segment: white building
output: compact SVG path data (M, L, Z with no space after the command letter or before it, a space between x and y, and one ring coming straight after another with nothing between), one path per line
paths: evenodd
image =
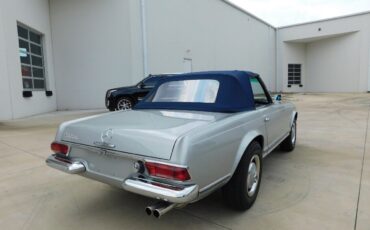
M56 110L104 108L104 96L107 89L136 83L149 73L178 72L237 69L253 71L259 73L271 91L302 92L365 92L369 90L370 69L370 13L366 13L322 21L281 28L275 28L262 20L223 0L104 0L1 0L0 8L0 120L13 119Z
M365 92L370 91L370 12L366 12L347 16L278 28L277 33L277 90L287 92ZM299 84L294 84L295 77L290 75L296 75L295 68L301 73L301 78ZM290 69L290 74L288 64L293 64Z

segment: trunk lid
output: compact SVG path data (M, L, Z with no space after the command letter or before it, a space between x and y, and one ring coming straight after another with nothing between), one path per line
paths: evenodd
M177 138L191 130L205 125L227 116L227 114L218 113L200 112L169 111L161 110L133 110L131 111L124 111L116 112L70 122L62 125L59 131L59 136L61 140L90 146L102 147L98 144L103 143L116 146L112 150L155 158L166 159L170 159L175 142Z

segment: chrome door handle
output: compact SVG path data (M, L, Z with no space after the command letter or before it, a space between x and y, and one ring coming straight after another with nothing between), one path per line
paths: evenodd
M270 118L269 117L265 117L264 121L266 122L270 121Z

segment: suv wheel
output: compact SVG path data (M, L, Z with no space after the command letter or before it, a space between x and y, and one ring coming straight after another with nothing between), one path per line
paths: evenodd
M131 99L127 97L122 97L117 100L116 106L116 110L128 110L132 109L133 105L133 103L132 99Z

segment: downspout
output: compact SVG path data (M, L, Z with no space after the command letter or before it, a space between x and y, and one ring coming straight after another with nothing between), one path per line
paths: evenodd
M146 15L146 1L144 0L140 0L141 10L141 16L142 42L143 60L143 70L145 78L147 76L148 76L148 61L147 42L147 34Z
M274 28L275 36L275 90L277 93L279 88L278 85L279 81L278 77L279 79L278 68L279 70L278 65L279 62L278 61L279 56L278 58L278 28ZM282 88L281 88L279 93L283 92L282 91Z

